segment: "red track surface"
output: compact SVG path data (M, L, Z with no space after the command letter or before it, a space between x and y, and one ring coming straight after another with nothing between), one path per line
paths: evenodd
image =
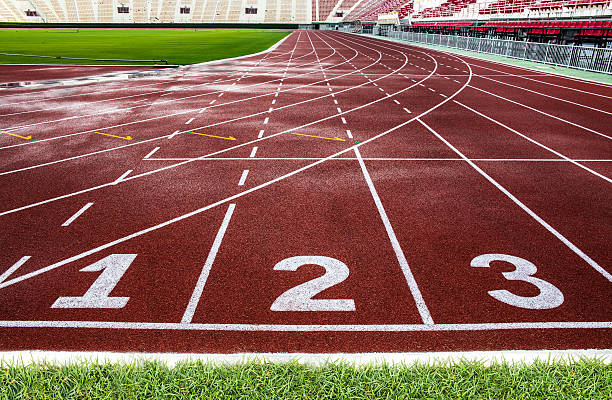
M171 75L80 86L5 90L0 101L0 193L2 236L0 259L0 349L29 349L206 352L351 352L582 348L612 348L612 129L612 87L348 34L297 31L272 52L246 58L186 68Z

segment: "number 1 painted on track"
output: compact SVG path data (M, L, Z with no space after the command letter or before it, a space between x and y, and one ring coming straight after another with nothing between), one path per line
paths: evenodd
M109 295L115 287L135 258L138 254L112 254L80 270L82 272L92 272L103 271L83 296L77 297L59 297L50 308L99 308L112 309L125 307L130 297L110 297Z

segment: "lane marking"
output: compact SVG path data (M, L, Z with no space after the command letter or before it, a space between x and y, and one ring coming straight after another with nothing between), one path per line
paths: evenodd
M125 137L109 134L101 132L95 131L93 132L96 134L112 137L118 138L126 140L130 140L134 139L130 136L127 136Z
M147 154L143 159L149 159L154 153L160 149L160 147L155 147L152 151Z
M171 139L177 135L177 134L181 131L177 130L175 131L171 134L171 135L167 137L167 139Z
M397 104L399 105L400 103L398 100L394 99L393 101Z
M186 132L188 133L203 136L209 137L235 141L237 139L233 137L234 136L224 137L213 135L200 133L192 131Z
M68 226L81 215L89 208L95 203L91 202L90 202L86 204L79 210L61 225L62 226Z
M126 177L134 170L129 170L127 171L114 181L110 184L115 185L123 181L125 177Z
M341 120L343 124L347 124L346 119L343 117L341 117Z
M271 113L273 111L273 107L271 107L268 109L268 113Z
M242 174L238 183L238 186L243 186L247 178L249 171L250 170L246 169L244 170L243 170Z
M7 278L25 263L32 256L24 256L19 260L0 276L0 283L4 282Z
M353 138L351 131L347 129L346 131L347 135L349 138Z
M603 268L578 248L560 233L519 200L500 184L481 169L473 162L435 131L419 118L415 119L420 123L435 136L445 144L459 156L464 159L467 163L492 184L516 204L557 238L607 280L612 283L612 275Z
M249 158L254 158L258 149L258 146L254 146L249 156Z
M235 204L230 204L215 238L199 277L191 297L181 320L181 324L190 324L192 320L198 304L202 295L203 291L211 269L221 244L226 231L235 208Z
M291 132L288 134L295 135L310 137L324 139L329 140L340 141L344 141L346 140L338 137L329 138L331 137L326 137L310 135L293 132Z
M269 117L267 117L265 118L263 123L266 124L268 124L269 120Z
M258 139L263 137L264 131L264 129L262 129L259 131L258 138Z
M214 104L216 101L216 99L214 99L208 103L211 105Z
M27 140L31 140L32 136L31 135L26 137L27 136L22 136L5 131L0 131L0 133L13 136L16 137Z
M199 110L198 113L199 114L203 113L206 109L207 108L203 108Z
M403 110L408 113L410 114L412 112L405 107L403 109Z
M530 92L535 94L571 104L582 107L592 110L610 115L612 115L612 112L607 111L596 108L564 99L553 96L533 90L501 81L484 76L476 75L478 77L489 80L504 85Z
M596 176L605 180L610 183L612 183L612 179L609 178L577 162L577 160L574 160L535 140L494 119L463 104L455 100L452 101L457 104L492 122L512 132L544 149L581 168Z
M159 330L224 331L288 332L433 332L456 331L479 331L537 329L612 329L612 322L588 321L531 322L440 324L429 325L423 324L323 324L319 325L311 324L292 325L288 324L238 324L168 323L146 322L100 321L70 321L52 320L40 321L6 320L0 322L0 327L11 328L82 328L105 329Z
M612 136L609 136L594 130L572 122L564 119L560 117L553 115L518 102L511 100L501 96L476 87L471 85L468 85L470 88L486 93L490 95L520 106L560 121L564 122L568 124L585 130L591 132L608 139L612 139Z
M400 266L417 307L419 313L424 324L433 326L434 322L423 298L413 274L412 273L403 251L380 199L363 160L360 153L359 149L355 146L354 151L359 163L365 179L374 201Z
M196 118L191 118L184 124L189 124Z
M333 99L334 103L334 104L338 105L338 101L335 99Z
M337 111L340 115L342 112L342 110L338 107L337 106Z
M276 103L276 99L273 99L271 104L274 105Z

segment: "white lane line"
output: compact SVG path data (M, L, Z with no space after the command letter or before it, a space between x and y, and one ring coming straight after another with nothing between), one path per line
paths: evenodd
M343 117L341 117L342 123L345 124L347 123L345 118Z
M335 99L333 99L334 103L334 104L338 105L338 101Z
M550 152L575 165L605 180L610 183L612 183L612 179L609 178L579 163L543 144L527 136L504 124L474 109L455 100L453 102L461 106L486 119L512 132L525 139Z
M266 117L264 120L263 124L264 122L264 124L268 124L269 118L270 117Z
M113 182L112 185L115 185L123 181L123 179L129 175L133 170L128 170Z
M399 105L400 103L398 100L394 99L393 101L397 104Z
M191 118L184 124L189 124L196 118Z
M353 138L351 131L347 129L346 131L347 135L349 138Z
M459 83L461 82L455 79L453 79L454 82Z
M484 162L543 162L564 163L573 161L578 162L612 163L612 159L577 159L567 160L560 158L550 159L546 158L536 159L512 158L469 158L473 161ZM245 157L217 157L195 158L178 158L152 158L147 161L199 161L203 162L212 161L236 161L253 160ZM460 158L417 157L407 158L363 157L364 161L464 161ZM257 158L256 161L283 161L287 160L304 161L314 161L324 159L321 157L267 157L265 158ZM356 160L356 157L337 157L327 161L339 161Z
M68 226L81 215L89 208L95 203L91 202L90 202L86 204L79 210L61 225L62 226Z
M254 158L258 149L258 146L254 146L249 156L249 158Z
M171 134L171 135L167 137L167 139L171 139L175 136L181 131L177 130L176 131Z
M447 98L447 96L443 94L438 94L442 97Z
M155 147L152 151L147 154L143 159L147 159L151 157L154 153L160 149L160 147Z
M262 138L264 133L264 130L263 129L259 131L258 138Z
M378 90L382 92L384 92L384 89L379 87Z
M199 110L198 113L199 114L203 113L206 109L207 108L203 108Z
M515 330L530 329L612 329L612 322L604 321L574 321L485 323L445 324L426 325L422 324L322 324L318 325L310 324L251 324L189 323L132 322L114 321L83 321L49 320L30 321L24 320L5 320L0 322L0 327L11 328L72 328L105 329L156 330L224 331L283 332L422 332L467 331Z
M332 89L331 86L330 88L329 86L328 89L331 93Z
M603 268L578 248L566 238L513 195L500 184L491 177L445 139L419 118L415 119L420 123L435 136L445 144L459 156L464 159L467 163L492 184L541 225L556 237L570 249L612 284L612 275Z
M338 107L337 106L337 111L340 115L342 112L342 110Z
M489 80L504 85L523 90L532 93L564 102L592 110L610 115L612 115L612 112L607 111L585 105L568 100L560 98L543 93L533 90L532 90L494 79L484 76L477 75L478 77Z
M509 102L531 110L536 112L566 123L596 134L600 136L604 137L608 139L612 139L612 137L594 130L572 122L564 119L560 117L556 116L526 105L506 98L471 85L467 85L471 88L480 91Z
M273 107L271 107L268 109L268 113L271 113L273 111Z
M0 283L4 282L7 278L25 263L32 256L24 256L19 260L0 276Z
M408 113L411 113L410 109L409 111L405 106L403 109L403 110Z
M224 92L223 92L219 94L218 97L222 97L224 94Z
M274 105L276 103L276 99L273 99L271 104Z
M359 149L355 146L354 151L359 163L365 179L370 191L394 251L409 288L416 304L419 313L424 324L433 326L434 322L422 296L405 256L400 244L397 238L384 208L372 181L369 173L361 156Z
M216 101L217 100L211 100L213 101L209 102L210 105L214 104Z
M243 186L247 178L249 171L250 170L246 169L244 170L243 170L242 174L238 183L238 186Z
M276 92L274 96L274 97L278 97L279 92Z
M215 259L235 208L235 204L230 204L211 248L201 272L191 297L181 320L181 324L189 324L192 320L198 304L202 295L206 282Z
M434 89L429 87L428 89L433 92L436 92Z

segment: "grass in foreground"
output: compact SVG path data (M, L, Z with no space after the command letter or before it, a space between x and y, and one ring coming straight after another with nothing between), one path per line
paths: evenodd
M0 52L9 53L86 58L167 60L169 64L178 64L182 65L250 54L265 50L290 33L290 31L224 30L182 30L160 29L90 29L68 30L28 29L15 30L1 29L0 34ZM22 57L0 55L0 63L49 64L126 64L122 62L101 62Z
M5 399L170 399L183 398L214 399L343 399L401 398L421 399L612 399L612 366L600 360L582 360L571 363L497 364L489 366L476 362L463 362L448 365L374 366L355 367L345 364L329 364L323 367L302 366L296 362L286 364L262 363L217 366L196 362L179 363L173 369L160 362L139 363L130 365L85 363L66 366L55 366L44 364L16 367L4 365L0 373L0 398Z

